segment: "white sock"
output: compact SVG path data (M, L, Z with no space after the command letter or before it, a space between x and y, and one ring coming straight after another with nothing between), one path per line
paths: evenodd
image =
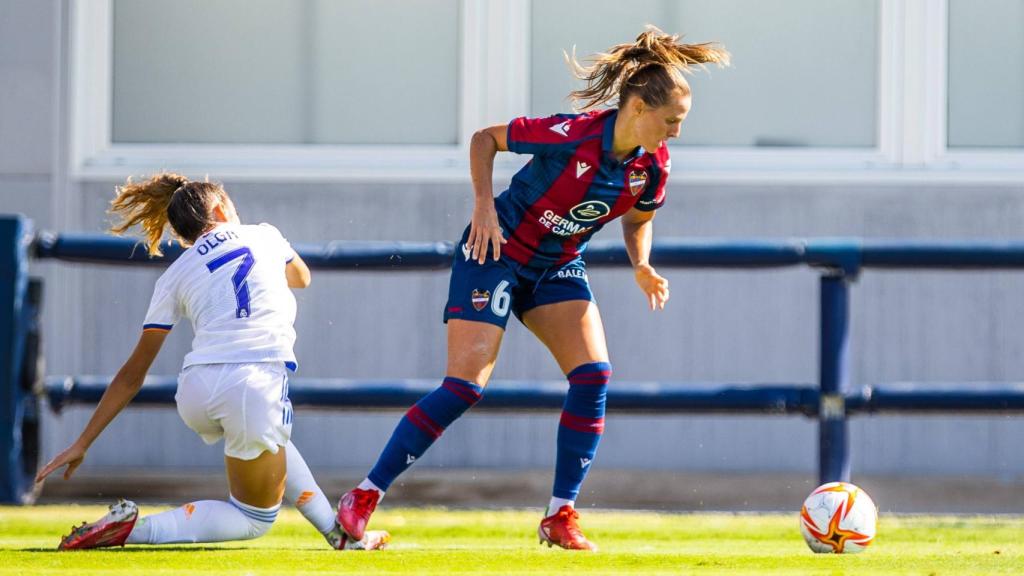
M568 505L574 508L575 503L574 500L570 500L554 497L552 497L549 502L549 504L545 514L545 516L549 516L556 513L562 506Z
M366 477L357 487L358 489L367 490L376 490L379 494L379 499L383 499L385 492Z
M269 508L262 508L244 504L232 497L230 502L208 500L193 502L169 511L140 518L127 539L127 544L153 544L219 542L257 538L267 532L276 518L280 505Z
M287 472L284 496L284 501L295 506L306 519L322 534L326 534L336 527L335 511L314 478L306 463L297 449L290 440L285 448Z

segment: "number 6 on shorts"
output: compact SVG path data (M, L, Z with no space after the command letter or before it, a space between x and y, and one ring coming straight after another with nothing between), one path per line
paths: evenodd
M496 287L491 303L491 310L496 316L505 317L509 310L511 302L511 296L506 290L509 284L508 280L502 280Z

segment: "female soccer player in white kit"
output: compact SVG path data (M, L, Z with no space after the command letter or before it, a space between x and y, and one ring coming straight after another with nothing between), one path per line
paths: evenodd
M99 521L76 528L61 541L60 549L80 549L131 544L156 544L242 540L262 536L275 520L283 498L296 506L335 549L378 549L390 539L386 532L371 533L360 541L351 541L336 525L332 507L313 478L301 455L291 442L292 410L288 395L288 371L296 368L294 353L296 302L290 289L309 286L310 270L276 228L268 224L242 225L230 199L220 184L190 181L179 175L166 173L120 187L111 209L124 220L110 230L119 234L138 224L145 231L150 254L157 256L166 224L187 248L158 279L137 347L108 387L81 436L40 471L37 482L66 464L65 480L80 466L90 445L138 391L169 330L183 317L191 320L195 334L191 352L185 357L175 398L181 419L209 445L223 438L230 493L229 501L198 500L170 511L139 518L136 504L123 500L110 507L110 512Z

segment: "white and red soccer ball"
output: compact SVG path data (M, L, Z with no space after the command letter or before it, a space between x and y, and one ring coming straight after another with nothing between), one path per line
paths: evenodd
M876 506L868 494L853 484L845 482L831 482L817 488L805 499L800 515L800 530L809 547L816 553L856 553L862 551L871 544L876 535L877 513Z

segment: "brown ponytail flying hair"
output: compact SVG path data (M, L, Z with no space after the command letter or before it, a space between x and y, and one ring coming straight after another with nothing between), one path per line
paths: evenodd
M573 55L566 54L566 58L576 77L586 82L586 87L572 92L570 96L579 109L585 110L597 107L615 100L620 107L630 95L637 95L649 106L658 107L667 103L672 91L677 88L689 91L689 87L682 73L692 73L692 67L713 63L721 67L729 66L730 54L718 43L684 44L678 42L679 36L666 34L656 27L648 25L633 43L615 45L607 53L599 53L593 57L589 66L581 65Z
M117 195L111 203L110 213L120 217L121 221L110 228L111 233L120 235L136 225L140 226L144 234L149 254L153 256L161 256L160 244L166 225L170 224L173 232L183 243L190 244L216 223L211 216L214 205L228 197L220 184L206 182L192 182L182 175L173 173L159 173L142 182L134 183L129 179L125 185L117 188Z

